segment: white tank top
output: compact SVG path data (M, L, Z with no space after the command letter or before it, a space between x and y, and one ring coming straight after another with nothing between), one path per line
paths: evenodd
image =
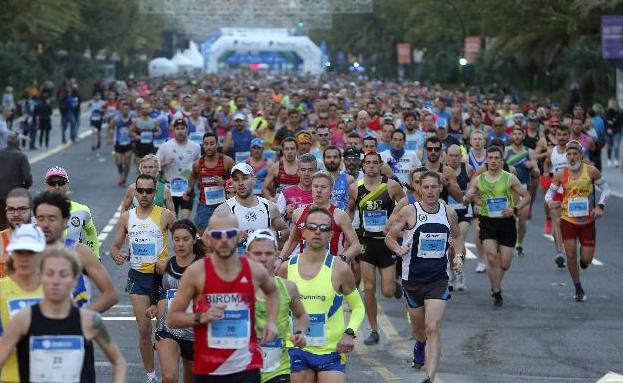
M130 263L131 268L140 272L148 272L149 269L153 269L153 265L156 263L164 248L163 242L164 236L158 221L154 223L154 219L160 220L162 209L155 205L151 215L144 219L139 218L136 213L136 208L129 210L128 232Z
M553 172L556 173L562 170L563 169L568 167L568 163L566 155L566 152L560 153L558 152L558 148L559 147L555 146L552 151L550 158L550 160L552 164Z

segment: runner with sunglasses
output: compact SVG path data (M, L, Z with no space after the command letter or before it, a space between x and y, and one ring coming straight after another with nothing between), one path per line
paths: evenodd
M353 274L347 264L337 257L333 257L326 249L331 237L333 219L331 213L324 208L312 207L307 215L304 227L303 234L307 246L304 251L281 265L278 275L296 283L304 307L310 318L310 323L306 334L307 344L303 349L293 348L289 350L291 362L291 383L310 383L314 382L333 383L341 383L345 381L345 375L347 354L354 350L354 340L365 314L360 295L356 288ZM347 326L344 317L344 299L352 310Z
M122 213L119 219L113 244L111 250L111 255L116 264L121 265L127 261L131 262L125 291L129 293L137 324L139 336L138 340L140 353L147 375L148 382L156 382L153 347L151 341L152 327L151 320L145 316L146 310L150 307L151 299L154 293L154 281L156 269L160 274L164 273L168 256L168 231L175 220L175 215L167 209L154 205L154 201L157 181L152 175L142 174L136 178L136 194L139 202L138 206ZM129 253L120 251L127 236L129 244Z
M396 202L405 196L403 188L398 182L381 175L382 158L378 152L370 152L364 155L363 162L364 178L358 182L358 194L355 202L358 209L359 222L358 235L362 248L359 258L364 287L364 302L371 330L370 335L363 341L367 345L378 344L380 338L378 332L376 289L376 269L379 268L381 279L381 291L383 296L400 298L401 294L400 286L395 280L396 274L395 257L386 246L384 241L388 220L394 210Z
M194 262L202 258L204 254L204 247L202 241L197 237L198 231L195 225L189 219L183 219L175 222L171 228L173 246L175 255L170 258L166 264L165 271L161 278L155 278L154 294L151 298L152 304L145 313L150 320L160 313L159 324L155 334L155 347L159 358L163 383L178 383L179 361L182 357L183 383L191 383L193 379L192 373L193 365L193 342L194 338L192 328L182 328L178 329L170 328L167 324L168 311L179 287L180 279L187 268ZM188 311L192 313L192 306L189 306Z
M157 178L157 183L154 201L155 205L169 209L170 211L174 211L174 205L169 186L159 179L160 167L158 157L154 154L147 154L139 161L138 168L139 174L147 174ZM136 185L132 184L127 188L122 205L121 211L125 211L131 208L138 206L138 200L135 193Z
M306 346L306 338L305 334L309 323L309 318L301 301L299 292L295 283L274 275L274 265L278 251L276 238L270 230L262 229L251 233L247 242L247 257L251 260L263 265L277 286L280 298L277 322L278 336L273 342L261 345L263 354L263 367L261 373L262 383L283 383L290 382L290 359L287 349L293 347L301 348ZM267 316L267 310L262 291L257 291L255 304L256 334L263 334ZM292 313L293 322L291 322L290 313Z
M85 244L90 248L97 258L100 258L100 245L97 230L94 224L89 207L80 203L70 200L71 206L70 210L71 214L65 235L65 238L74 243L81 243ZM58 192L67 195L71 187L67 171L61 167L56 166L48 169L45 175L45 191Z
M262 353L259 345L272 343L278 335L277 322L279 307L279 291L273 279L262 265L237 255L237 248L241 231L235 216L230 211L215 211L202 237L212 252L210 256L190 265L183 274L175 297L169 309L167 325L171 328L183 328L194 327L194 366L195 383L260 383L260 370L263 366ZM262 291L266 308L266 320L263 334L256 334L255 303L258 290ZM193 312L188 314L187 309L189 305L193 305Z
M427 138L425 142L426 160L424 166L430 171L434 171L441 175L443 187L440 196L447 204L448 200L448 196L450 196L456 200L461 202L463 195L457 181L456 173L443 163L443 148L442 141L435 136L432 136Z

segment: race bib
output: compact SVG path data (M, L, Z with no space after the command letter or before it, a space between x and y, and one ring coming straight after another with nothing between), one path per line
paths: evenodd
M464 210L467 208L463 203L456 200L451 196L448 195L448 206L452 207L455 210Z
M508 207L508 198L505 196L503 197L490 198L486 200L486 203L489 217L503 217L503 210Z
M204 187L203 192L204 192L205 202L206 205L214 205L219 204L225 201L225 191L223 186L211 186L209 187Z
M262 372L266 373L274 371L280 366L280 361L283 351L284 343L282 338L276 338L275 340L269 343L261 344L262 353L263 357L263 366L261 370Z
M16 313L25 308L31 306L40 302L43 298L18 298L16 299L8 300L7 302L9 317L10 320Z
M250 151L246 151L244 152L235 152L235 159L236 163L246 162L245 161L246 159L250 157Z
M325 346L327 342L326 337L326 314L309 314L309 325L306 336L307 338L307 345L310 346L320 347Z
M143 144L149 144L153 142L153 132L151 131L142 131L140 134L140 143Z
M138 263L143 264L153 264L157 262L156 246L156 242L144 242L138 243L134 242L131 243L132 249L132 255Z
M121 145L127 145L131 144L131 141L128 128L123 128L119 129L118 140L118 144Z
M183 178L174 178L170 183L170 187L171 195L174 197L181 197L188 187L188 180L187 180Z
M101 115L98 113L93 113L90 118L90 120L94 122L98 122L101 121Z
M249 310L245 309L229 310L224 311L223 319L208 322L208 345L210 348L223 349L240 349L248 347L250 335L250 325Z
M30 382L35 383L69 383L80 382L85 352L84 347L84 338L81 336L30 336L30 365L29 369L30 373Z
M167 307L167 311L170 311L170 308L173 301L176 295L178 290L176 289L167 289L166 291ZM192 314L193 310L192 303L190 303L186 310L186 313Z
M428 233L420 232L418 244L418 257L422 258L426 258L435 259L445 256L446 251L447 237L447 233Z
M370 232L382 232L387 224L387 210L363 210L363 221L364 229Z
M571 198L568 200L567 213L569 217L585 217L589 215L589 202L587 197L578 197L576 198Z
M190 140L197 143L197 144L202 145L203 141L203 133L199 132L193 132L191 133L190 134Z

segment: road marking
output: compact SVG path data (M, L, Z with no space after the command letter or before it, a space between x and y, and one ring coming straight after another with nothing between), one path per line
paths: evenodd
M136 321L136 317L134 316L102 316L102 319L105 321ZM152 321L156 321L156 318L152 318Z
M111 363L107 361L95 361L94 363L95 367L111 367ZM126 366L131 367L143 367L143 364L141 363L130 363L126 362Z
M30 162L31 165L41 161L71 146L73 144L69 141L64 144L62 144L44 153L38 155L34 157ZM81 133L78 136L79 139L84 139L92 134L92 130L88 128L88 130Z
M623 382L623 375L615 373L611 371L605 375L598 380L597 383L619 383Z
M121 205L119 205L119 206L109 221L99 234L98 239L101 243L105 241L110 233L113 231L120 217L121 213Z
M469 249L472 248L476 248L476 246L475 244L470 242L466 242L465 244L466 252L465 258L468 259L478 259L478 257Z
M605 264L595 258L593 258L592 263L592 265L601 266L602 266ZM552 235L550 234L543 234L544 237L552 242L554 242L554 239Z

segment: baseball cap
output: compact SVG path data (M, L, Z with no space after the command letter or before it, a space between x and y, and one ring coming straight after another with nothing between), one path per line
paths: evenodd
M514 118L524 118L524 114L519 112L515 113L514 114Z
M245 114L238 112L236 113L235 113L233 117L234 121L239 120L246 120Z
M273 242L274 245L277 246L277 240L275 236L271 230L267 229L260 229L252 232L248 235L246 248L248 250L251 244L254 240L261 239L267 239Z
M185 119L181 118L179 118L175 120L173 125L174 127L178 125L182 125L186 127L187 127L187 123Z
M352 122L353 120L353 119L352 115L348 114L346 114L341 116L341 121L346 122Z
M298 143L307 143L311 144L312 142L312 138L310 133L306 131L302 131L296 134L296 139Z
M344 158L349 157L360 158L360 152L356 147L352 146L350 146L344 150L343 156Z
M245 175L249 175L253 174L253 170L252 166L247 163L242 162L244 163L239 163L234 166L231 171L231 175L233 175L235 171L239 171Z
M571 149L573 149L578 151L581 153L583 152L583 148L581 144L576 140L570 140L566 145L566 150Z
M383 116L383 120L386 121L393 121L394 117L392 113L390 112L386 112Z
M255 138L251 141L250 146L251 147L264 147L264 142L262 138Z
M444 118L438 118L436 122L436 127L439 128L443 129L447 129L447 120Z
M13 232L7 250L8 252L12 252L16 250L23 250L35 252L41 252L45 249L46 243L45 235L39 227L33 224L23 224Z
M63 178L67 181L69 181L67 172L64 168L56 166L55 167L49 168L46 172L45 176L45 180L46 182L52 177L59 177Z

